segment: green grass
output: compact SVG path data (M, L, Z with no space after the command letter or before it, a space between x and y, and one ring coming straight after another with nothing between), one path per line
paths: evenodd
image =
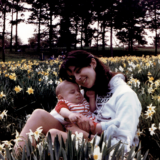
M15 62L23 60L21 59L34 60L39 60L39 56L36 52L36 49L26 49L25 52L19 52L17 53L13 51L14 52L10 52L9 49L6 49L5 52L5 61L15 61ZM117 48L113 48L113 55L116 56L134 55L138 56L147 55L154 55L155 48L151 47L140 48L136 48L136 50L134 50L132 54L127 51L127 49L121 48L115 47ZM93 48L85 47L83 49L92 53L95 55L100 56L106 57L110 57L110 48L108 47L105 48L105 51L102 50L102 47L99 47L97 52L97 48ZM66 49L61 47L59 48L54 48L53 50L53 54L59 55L60 54L62 49ZM49 59L50 55L48 54L53 55L48 52L50 51L44 50L40 52L45 54L45 60ZM0 51L0 63L2 60L2 51ZM160 54L160 48L158 48L158 54ZM80 47L76 49L81 49ZM74 48L70 48L73 50L74 50Z

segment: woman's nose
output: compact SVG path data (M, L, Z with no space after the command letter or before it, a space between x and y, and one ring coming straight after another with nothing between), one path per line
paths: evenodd
M81 81L81 76L77 74L78 75L75 75L76 82L77 81Z

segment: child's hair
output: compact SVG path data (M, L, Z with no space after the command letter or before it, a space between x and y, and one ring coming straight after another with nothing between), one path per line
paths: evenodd
M67 85L67 83L73 83L77 85L79 85L77 83L65 80L63 81L57 85L56 90L56 95L57 97L60 93L61 95L61 91L62 93L64 88L63 85Z
M75 81L75 79L71 77L69 77L68 73L67 75L67 71L70 66L74 66L80 68L81 68L85 67L90 66L91 60L93 58L96 60L97 64L95 69L96 75L96 79L95 84L91 89L95 91L97 95L106 95L106 92L109 91L108 84L111 78L118 73L112 72L111 72L108 66L104 65L104 63L99 60L96 56L94 56L89 52L82 50L75 50L68 53L66 58L62 64L60 68L59 76L64 80L65 79L69 81ZM87 89L88 88L84 88L86 92ZM125 77L126 79L126 76Z

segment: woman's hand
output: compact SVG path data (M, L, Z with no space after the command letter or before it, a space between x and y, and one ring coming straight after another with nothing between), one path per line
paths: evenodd
M94 125L92 120L87 117L86 117L82 115L81 116L80 120L79 118L77 124L79 128L87 132L92 131L90 132L94 132Z
M77 122L80 117L81 119L81 115L77 113L71 113L68 118L69 118L70 122L72 123L76 123Z

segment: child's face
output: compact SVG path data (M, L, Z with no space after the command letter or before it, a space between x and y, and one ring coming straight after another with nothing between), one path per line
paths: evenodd
M82 102L83 98L83 97L77 84L71 83L66 83L68 84L64 84L64 87L62 91L61 95L63 98L63 99L68 101L72 103L76 103L77 104Z

